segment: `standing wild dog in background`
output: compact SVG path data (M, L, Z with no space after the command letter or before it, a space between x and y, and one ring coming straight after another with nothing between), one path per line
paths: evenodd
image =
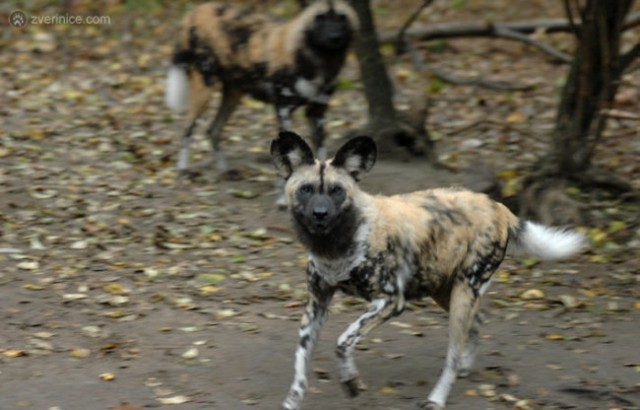
M221 131L240 101L243 94L250 94L254 98L274 104L280 130L291 129L291 115L296 108L304 105L314 144L320 157L324 157L324 118L329 99L336 87L336 78L344 64L348 50L357 28L357 19L352 9L341 0L317 0L304 9L291 22L278 23L263 15L219 3L208 3L198 6L185 16L167 79L166 99L169 106L180 113L188 105L187 119L188 125L184 132L178 162L178 169L183 172L189 167L189 146L196 122L207 106L216 80L222 82L222 100L217 113L207 130L220 172L227 172L227 165L220 144Z
M283 132L271 145L271 153L276 167L286 180L285 193L299 239L310 252L307 270L308 300L299 331L300 338L295 357L295 377L283 405L286 410L299 409L308 384L307 376L313 350L320 329L327 317L329 304L336 290L364 298L370 302L369 308L338 338L336 351L341 382L350 396L356 396L363 387L353 358L354 347L359 339L387 320L403 312L407 300L430 296L449 313L449 344L445 366L437 383L421 408L442 410L457 375L469 370L474 361L478 336L477 312L481 297L487 290L493 273L508 251L524 250L542 259L560 259L576 253L583 246L584 238L579 233L557 229L518 219L503 205L490 199L485 195L459 188L435 189L391 196L372 196L359 189L357 180L372 168L376 159L376 146L369 137L360 137L350 140L328 161L315 160L309 147L299 136L291 132Z

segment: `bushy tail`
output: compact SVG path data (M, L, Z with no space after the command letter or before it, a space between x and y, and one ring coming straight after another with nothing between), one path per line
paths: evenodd
M554 260L566 258L576 253L586 245L586 238L580 233L575 231L558 228L549 227L530 221L520 221L518 228L514 230L509 246L509 251L515 253L526 253L544 260Z
M167 73L165 99L166 103L174 112L181 113L185 111L187 106L189 94L188 83L188 78L186 70L182 65L172 65Z

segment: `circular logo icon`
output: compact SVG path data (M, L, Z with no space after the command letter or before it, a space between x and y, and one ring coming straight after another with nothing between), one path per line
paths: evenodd
M25 13L23 11L19 10L15 10L10 14L9 19L9 24L14 27L19 28L21 28L27 25L27 17Z

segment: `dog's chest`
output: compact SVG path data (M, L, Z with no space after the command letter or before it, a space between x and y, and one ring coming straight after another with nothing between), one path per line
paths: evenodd
M262 101L284 105L298 106L313 102L326 104L335 87L335 75L331 75L324 67L313 64L287 66L273 71L269 69L267 62L261 61L245 67L234 64L221 64L214 57L212 53L203 53L198 60L198 68L208 85L212 85L217 75L227 85L237 89Z
M381 287L384 287L389 278L388 270L381 255L374 258L371 257L366 259L360 264L350 269L348 273L343 280L337 283L337 288L346 294L361 297L368 300L372 299L374 295L380 293Z
M293 105L304 104L311 102L327 103L330 92L327 84L320 75L312 78L306 78L300 75L291 74L281 78L276 78L272 83L274 98L282 103L288 103Z
M370 300L380 297L394 297L402 293L406 299L419 299L430 295L440 287L443 277L436 272L424 267L416 265L410 255L401 255L391 250L387 250L374 255L362 256L358 259L349 263L345 261L321 261L310 259L309 273L317 276L330 286L335 288L348 295L359 297Z
M310 258L309 273L320 277L324 282L346 294L370 300L385 294L390 296L402 293L406 290L415 288L414 283L416 279L412 275L413 269L390 252L386 251L373 256L364 256L351 260L324 261Z

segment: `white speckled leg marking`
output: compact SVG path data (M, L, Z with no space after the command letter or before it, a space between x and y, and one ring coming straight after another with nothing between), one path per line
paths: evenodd
M228 167L225 154L220 150L219 150L215 152L216 162L216 168L219 173L223 173L227 171L228 171Z
M317 155L318 159L322 161L326 160L327 156L327 151L325 147L323 146L318 148Z
M290 131L292 127L291 121L292 107L286 106L278 107L276 112L279 125L281 131Z
M338 360L340 379L348 395L355 396L364 388L364 384L358 379L358 372L353 357L353 351L356 343L369 332L395 315L397 305L388 299L376 299L370 305L368 311L363 314L346 329L340 336L337 342L336 353Z
M310 297L303 316L299 333L299 343L295 355L295 372L293 381L283 405L283 410L298 410L308 387L308 371L311 361L312 353L316 343L319 332L327 317L330 297L326 300L319 300L314 297Z
M179 172L183 172L187 170L189 166L189 153L192 136L193 131L196 125L196 120L193 120L188 126L185 130L182 136L177 166Z
M189 139L185 139L182 144L179 154L178 162L177 167L179 171L184 171L188 169L189 165L189 153L190 137Z

